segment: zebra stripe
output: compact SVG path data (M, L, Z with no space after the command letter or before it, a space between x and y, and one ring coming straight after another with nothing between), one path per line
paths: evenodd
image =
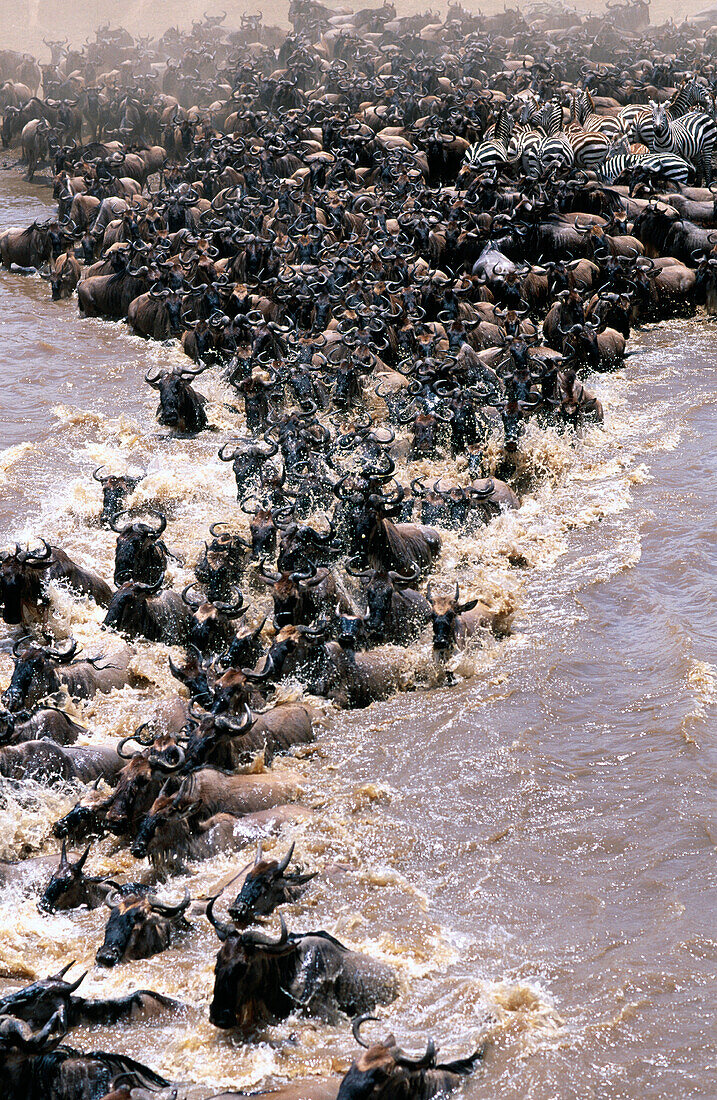
M712 162L717 144L717 122L702 111L694 110L684 115L678 120L672 120L664 106L654 104L652 110L654 129L654 138L650 150L656 153L670 153L678 155L693 165L699 174L703 174L708 184L712 177Z
M609 158L604 163L597 171L598 178L603 182L612 184L625 172L637 169L642 173L658 176L669 180L674 183L687 183L693 173L691 165L681 158L677 156L663 154L649 154L645 155L621 153Z

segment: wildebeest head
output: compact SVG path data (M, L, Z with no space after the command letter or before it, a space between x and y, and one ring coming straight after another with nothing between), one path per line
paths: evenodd
M185 751L170 735L161 735L157 738L144 736L144 727L140 727L132 737L122 738L117 747L118 754L129 761L120 772L117 785L110 799L105 819L106 826L116 835L123 835L141 818L155 800L167 775L179 770L185 762ZM128 754L124 745L133 740L144 746L142 751Z
M248 630L234 638L226 654L221 658L224 664L234 667L254 666L262 655L263 645L261 639L261 634L267 619L263 618L253 630Z
M185 889L185 898L175 906L162 903L152 894L141 895L136 893L121 898L116 895L108 896L106 903L111 910L105 930L104 942L97 952L96 961L99 966L111 967L122 961L149 957L160 952L170 945L172 930L185 925L183 915L190 903L189 891Z
M216 715L220 714L239 713L248 705L258 707L263 705L265 688L261 687L274 676L275 672L272 657L268 655L260 672L246 668L228 668L213 684L213 696L211 710Z
M131 637L143 636L151 641L160 641L163 637L163 628L156 615L152 614L151 602L158 594L164 579L162 574L153 585L131 580L125 581L112 596L103 622L103 626L112 628Z
M162 853L171 849L180 850L190 834L190 826L197 815L199 807L192 804L181 807L176 785L170 794L166 784L151 806L141 823L131 847L131 853L136 858L144 858L148 856L152 859L160 858Z
M168 659L169 667L173 676L186 686L193 701L203 706L211 703L211 693L209 688L208 673L210 663L195 646L187 645L186 658L183 666L176 666L170 656Z
M135 477L124 475L101 474L102 467L98 467L93 473L93 478L102 486L103 500L103 507L100 519L103 524L109 525L123 512L126 499L133 492L142 479L142 475Z
M457 641L457 625L459 616L475 608L479 601L475 599L463 604L459 603L459 587L457 583L454 597L431 597L429 584L426 591L426 596L431 604L431 615L433 627L433 650L445 653L453 649Z
M81 266L73 253L68 252L58 256L52 265L49 276L43 276L49 279L51 290L51 295L53 302L70 297L78 284L81 271ZM64 246L63 236L58 233L57 245L53 239L53 256Z
M323 576L317 574L316 566L312 565L303 572L286 570L281 572L268 572L262 558L257 569L258 577L272 585L272 593L274 605L274 623L278 630L284 626L308 622L312 616L308 613L313 611L313 606L310 602L310 590L322 582Z
M42 551L22 550L18 544L13 552L4 551L0 553L0 599L3 620L10 625L16 625L22 622L25 610L34 609L47 603L42 575L42 571L53 565L53 554L50 546L44 542Z
M310 570L316 564L325 564L329 559L334 536L333 524L329 520L329 529L327 533L322 534L309 525L293 523L282 524L278 514L274 516L276 525L282 527L277 565L279 572L305 571Z
M233 745L241 745L240 739L250 731L254 723L253 715L249 707L245 704L242 716L236 718L232 715L218 715L207 713L202 714L193 707L191 711L193 717L189 719L185 770L191 770L209 762L218 767L224 766L227 750L230 756ZM226 763L231 767L231 759Z
M483 1057L485 1048L481 1046L474 1054L466 1058L443 1064L437 1064L437 1050L433 1041L429 1042L425 1054L417 1058L406 1055L396 1045L393 1036L369 1046L360 1036L360 1025L376 1017L362 1016L353 1022L353 1035L365 1051L355 1060L339 1087L337 1100L402 1100L409 1097L413 1100L430 1100L435 1097L444 1096L458 1088Z
M104 832L104 815L109 802L107 795L99 791L96 786L81 798L71 810L53 825L53 835L59 839L68 839L74 842L79 842L92 836L101 836Z
M182 599L193 612L189 633L189 641L200 652L210 654L224 649L231 641L236 631L232 622L247 613L249 607L244 605L243 594L236 590L232 593L233 599L230 603L217 599L203 599L191 593L195 585L190 584L182 591Z
M53 912L57 909L68 909L77 907L82 904L85 898L85 888L83 872L84 865L91 849L91 842L87 847L82 855L74 862L70 862L67 857L66 841L63 839L59 864L38 902L38 909L47 912Z
M235 900L229 907L228 912L235 926L240 929L246 928L260 917L270 915L277 906L295 900L299 894L302 886L316 876L299 872L286 873L294 852L293 843L282 861L262 859L262 848L260 842L254 866L249 871Z
M352 562L347 562L346 569L351 575L367 579L369 583L366 589L367 613L364 622L364 628L369 637L380 638L385 637L394 599L398 590L416 584L419 578L419 572L417 568L410 574L403 575L395 571L378 570L374 569L364 570L358 569Z
M119 512L109 519L109 525L118 535L115 556L114 584L118 587L131 580L148 583L166 570L168 549L160 539L166 527L166 518L160 513L154 513L159 521L159 527L154 527L144 522L134 521L122 526L118 526Z
M48 646L40 646L27 639L19 639L13 646L14 669L9 686L2 694L2 702L10 711L17 711L61 689L62 684L57 674L57 666L70 663L78 650L78 642L71 640L64 651Z
M285 991L284 961L297 954L295 937L290 937L282 917L280 938L277 942L259 933L240 933L215 918L213 913L214 897L207 906L206 914L222 942L215 965L215 980L213 997L210 1008L210 1021L219 1028L250 1027L263 1018L285 1016L293 1005L290 997Z
M181 432L193 433L202 430L208 424L204 408L204 400L192 387L189 381L207 368L207 364L200 364L197 368L183 367L168 371L148 372L144 380L159 392L160 402L158 419L161 424L175 429Z
M244 570L245 552L251 548L251 544L241 536L234 532L219 530L224 526L220 521L210 525L211 543L207 543L195 566L195 574L197 581L205 586L209 600L226 600L230 595L232 588L240 583Z
M273 440L268 443L268 450L261 444L249 439L244 439L236 443L224 444L220 449L218 455L221 461L232 462L237 485L237 499L241 500L248 482L254 479L258 480L262 469L267 460L277 454L279 447L279 443Z
M86 971L73 984L64 980L64 976L74 963L70 962L56 974L35 982L0 999L0 1015L10 1015L30 1023L36 1027L42 1026L59 1010L66 1010L71 997L86 976Z

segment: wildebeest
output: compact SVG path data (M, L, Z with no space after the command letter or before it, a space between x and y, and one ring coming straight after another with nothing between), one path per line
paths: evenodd
M91 698L98 692L108 692L125 686L133 680L129 665L135 653L129 646L122 646L108 655L73 661L79 644L71 639L64 650L49 646L41 646L28 639L18 639L13 648L14 668L10 683L1 697L5 706L14 711L26 708L65 688L70 696L81 699Z
M143 637L151 641L173 644L184 644L188 639L192 621L191 613L178 592L168 589L160 590L164 579L162 575L154 584L145 584L130 579L122 583L111 599L103 624L107 628L112 628L132 638Z
M106 810L109 804L108 795L103 791L94 786L82 796L71 810L53 824L52 834L59 839L68 839L73 842L79 843L89 838L103 835L105 831L104 819Z
M142 479L143 474L135 478L128 475L101 474L103 467L99 467L93 471L93 479L99 483L102 489L103 499L103 506L100 518L100 522L109 526L117 517L123 513L127 497L133 492Z
M74 994L86 976L86 972L73 982L65 981L65 975L74 963L70 962L55 975L34 982L16 991L9 993L0 999L0 1015L12 1015L37 1027L43 1026L57 1011L68 1028L86 1024L112 1023L127 1019L134 1019L155 1014L165 1008L177 1007L177 1002L161 994L147 990L138 990L126 996L106 999L89 999Z
M316 873L288 872L288 868L293 856L295 846L293 843L281 861L264 859L262 852L262 846L260 841L254 863L246 875L240 890L228 910L230 916L236 928L243 929L256 922L258 918L270 915L279 905L294 901L300 896L303 887L314 878Z
M116 512L109 520L110 528L118 535L115 552L114 584L118 587L127 581L133 580L149 584L165 571L167 562L168 550L161 537L166 527L166 518L160 513L154 513L160 522L156 528L145 522L135 521L120 525L118 521L123 512Z
M353 1016L370 1011L378 1005L391 1003L398 996L398 981L392 969L366 955L350 950L329 934L322 931L302 934L289 933L282 917L280 938L275 941L259 933L238 932L213 916L213 899L207 907L207 915L222 942L216 961L214 990L210 1010L210 1021L217 1027L250 1031L265 1022L282 1019L295 1011L331 1018L340 1013Z
M85 783L92 782L101 777L112 783L119 771L122 762L113 745L99 745L83 746L69 745L63 746L46 739L24 741L20 744L0 747L0 774L8 778L33 779L38 782L52 783L72 779L78 779Z
M145 381L159 392L160 402L157 411L157 420L161 425L170 427L183 434L194 434L207 428L208 422L205 410L206 398L194 390L189 382L206 369L206 363L194 368L185 367L146 372Z
M433 649L438 653L447 654L460 645L464 645L480 628L487 627L497 632L506 632L508 625L507 616L501 611L493 611L477 598L460 604L460 587L457 583L453 597L432 597L429 583L426 594L431 604L431 616L433 627Z
M248 762L259 753L263 753L264 762L268 765L277 754L286 753L295 745L311 743L314 739L311 709L305 705L288 703L273 707L254 717L246 703L242 717L227 713L210 713L189 719L186 752L186 769L206 765L231 770Z
M51 263L49 278L52 300L56 301L71 297L79 282L81 274L81 264L71 251L64 252Z
M360 1036L360 1025L376 1017L362 1016L355 1020L352 1026L354 1037L365 1050L354 1062L342 1081L338 1093L337 1100L429 1100L435 1097L444 1097L461 1086L485 1055L485 1045L481 1046L470 1056L440 1065L437 1061L437 1050L433 1042L429 1042L425 1053L418 1057L409 1056L397 1047L392 1035L388 1040L367 1045Z
M367 612L364 618L364 629L368 637L374 641L403 643L419 634L430 619L430 604L424 596L412 587L418 581L418 571L414 570L406 577L394 571L358 569L349 562L346 568L354 576L365 578L369 581L365 593Z
M26 741L45 738L62 745L74 744L80 734L87 732L84 728L72 720L68 714L56 707L37 707L32 711L12 712L8 711L0 712L0 745L17 744Z
M33 268L50 261L52 253L52 240L48 226L35 222L25 229L7 229L0 231L0 260L5 268L10 268L13 264L23 268Z
M53 580L65 583L76 592L89 596L102 606L107 606L111 597L111 588L100 576L75 564L64 551L42 540L43 550L23 549L17 544L13 552L1 551L0 556L0 600L4 622L13 625L38 619L49 603L46 587L46 581Z
M166 949L178 933L189 927L183 916L190 903L189 891L185 891L185 898L179 903L173 905L162 902L154 895L149 893L127 893L123 896L110 895L105 901L110 910L103 943L95 955L98 966L111 967L122 961L149 957Z
M131 737L122 738L117 747L118 756L125 762L119 773L114 791L108 798L104 808L104 826L114 834L134 836L137 828L157 797L168 775L180 768L185 761L185 753L172 736L164 735L146 740L140 727ZM133 739L144 747L141 751L133 753L126 752L125 745Z
M66 840L63 839L59 864L42 893L38 902L38 909L45 912L83 907L93 909L102 905L109 893L118 888L117 883L104 876L89 876L84 874L84 866L91 850L92 844L88 844L83 853L74 861L68 860Z
M183 778L176 793L160 793L143 820L130 850L137 859L154 853L159 860L165 851L172 848L178 838L175 827L188 818L197 823L206 822L215 815L226 814L239 818L286 805L298 792L298 783L290 779L279 779L270 772L250 775L228 775L214 768L204 767Z

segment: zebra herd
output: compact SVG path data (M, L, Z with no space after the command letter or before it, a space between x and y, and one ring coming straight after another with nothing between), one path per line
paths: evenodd
M707 89L694 80L684 82L668 103L629 104L613 114L598 114L589 90L572 93L568 118L559 96L542 105L533 97L502 109L494 126L467 150L462 165L462 173L502 172L511 168L526 176L534 178L574 169L594 172L601 182L613 184L621 177L644 178L657 177L678 184L692 182L710 184L716 169L717 128L712 101Z

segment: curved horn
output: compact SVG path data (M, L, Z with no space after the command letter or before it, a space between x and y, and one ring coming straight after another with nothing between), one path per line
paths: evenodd
M282 874L286 871L293 856L294 851L295 847L295 841L291 846L289 850L283 860L279 863L277 868L278 872Z
M365 1014L356 1018L352 1023L352 1033L356 1043L365 1049L370 1049L370 1045L361 1038L360 1030L363 1025L368 1022L379 1022L379 1018L370 1014Z
M179 903L174 905L168 905L161 902L152 894L147 894L147 900L151 907L168 917L178 916L185 912L191 901L190 893L185 885L183 900Z
M218 894L209 899L205 914L207 918L214 928L220 941L224 942L235 930L227 923L223 922L214 917L213 908L220 895Z

